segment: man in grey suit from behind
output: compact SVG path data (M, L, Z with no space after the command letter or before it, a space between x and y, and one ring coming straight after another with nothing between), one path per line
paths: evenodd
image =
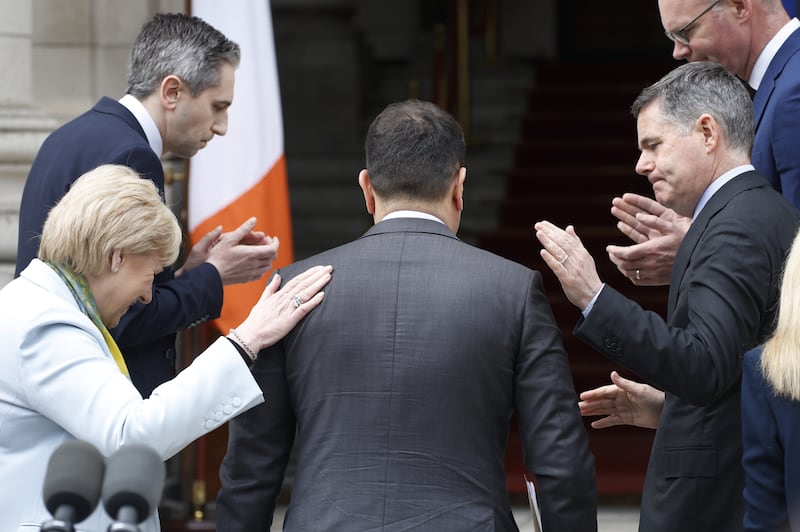
M511 414L516 411L526 465L536 476L544 531L596 531L596 492L594 470L560 333L544 294L540 273L461 242L456 236L463 204L465 142L460 125L449 115L430 103L408 101L388 106L370 126L365 143L367 166L358 176L367 209L377 223L359 239L283 269L284 280L304 270L306 262L332 264L337 274L326 289L326 301L273 348L262 352L252 368L267 401L231 422L228 450L220 472L222 486L217 499L217 531L269 531L289 456L294 443L297 461L284 531L517 531L507 495L504 457Z

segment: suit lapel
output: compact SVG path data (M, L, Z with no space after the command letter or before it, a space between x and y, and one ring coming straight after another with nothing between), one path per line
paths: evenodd
M800 51L800 31L795 30L783 44L768 66L764 76L754 98L755 128L758 129L764 111L775 88L776 81L782 73L787 63L791 57Z
M732 199L743 191L769 185L758 172L750 171L737 176L727 183L714 194L703 208L696 219L692 223L677 252L673 268L669 291L667 311L668 319L675 309L680 286L685 274L689 267L691 257L700 239L710 222Z

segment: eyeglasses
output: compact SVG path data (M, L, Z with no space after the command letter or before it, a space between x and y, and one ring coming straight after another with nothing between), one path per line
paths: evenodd
M686 32L694 24L717 4L722 0L714 0L711 4L706 7L700 14L676 31L665 31L665 35L674 42L678 42L684 45L689 45L690 39Z

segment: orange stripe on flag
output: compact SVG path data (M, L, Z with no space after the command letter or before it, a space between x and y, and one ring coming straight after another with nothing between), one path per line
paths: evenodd
M280 241L278 256L273 268L279 268L293 262L293 243L285 157L281 155L272 168L266 173L264 177L242 195L209 218L199 224L190 235L192 243L196 243L201 237L220 224L226 232L236 229L250 216L257 216L256 231L262 231L270 236L277 236ZM221 317L212 323L223 334L243 321L262 293L270 274L266 274L261 280L243 284L229 285L224 287L224 299Z

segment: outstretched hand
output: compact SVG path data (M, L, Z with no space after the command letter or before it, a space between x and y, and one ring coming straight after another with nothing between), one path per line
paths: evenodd
M539 252L544 261L556 275L566 296L574 305L583 310L600 290L602 286L594 261L575 232L574 227L570 225L563 230L546 221L542 221L535 224L536 236L544 248Z
M286 335L301 319L322 302L324 295L322 288L330 281L333 268L329 266L315 266L296 276L279 290L281 283L280 275L276 273L265 288L259 300L251 310L249 315L236 329L239 336L257 352L276 343Z
M627 193L612 200L611 212L619 221L617 225L618 229L636 243L628 246L609 245L606 249L610 259L617 267L620 272L637 285L664 285L669 284L677 250L691 224L691 219L683 216L649 198L637 194Z
M665 397L665 393L648 385L623 378L615 371L611 371L612 384L585 391L580 394L579 410L583 416L606 416L592 422L591 427L599 429L619 425L629 425L647 428L657 428Z

